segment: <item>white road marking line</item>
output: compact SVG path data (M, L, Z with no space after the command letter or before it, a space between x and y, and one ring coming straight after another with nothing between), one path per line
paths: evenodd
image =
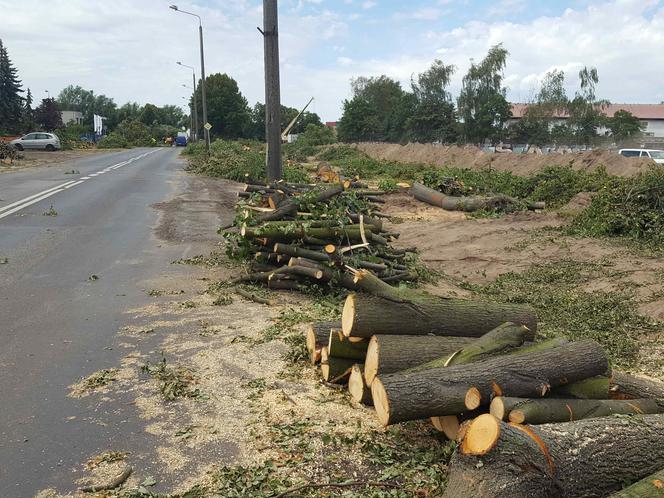
M65 187L64 188L63 190L65 190L80 184L85 182L83 180L79 180L81 181L76 182Z
M31 205L36 203L64 190L65 189L59 189L51 192L47 194L32 200L4 213L0 214L0 219L1 219L23 209Z
M53 195L75 186L79 185L90 179L115 169L122 167L158 151L156 149L141 155L105 168L105 169L81 178L77 181L73 180L32 195L20 200L6 206L0 207L0 219L4 218Z
M56 186L36 194L27 197L8 205L4 206L0 208L0 212L4 211L18 205L49 192L63 187L70 184L74 183L74 180L73 180L57 186Z

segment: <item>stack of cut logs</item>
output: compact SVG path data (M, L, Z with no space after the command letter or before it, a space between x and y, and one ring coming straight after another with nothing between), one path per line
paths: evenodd
M399 235L385 230L379 207L384 191L368 189L367 185L354 181L341 179L340 183L321 185L278 182L267 185L249 182L239 196L237 221L224 229L239 228L239 237L236 241L244 256L252 259L250 272L234 281L261 283L272 289L301 289L307 285L335 286L355 290L352 273L357 269L366 269L386 283L415 280L416 275L408 270L408 254L416 249L398 249L390 246L390 241Z
M600 497L619 491L616 496L661 496L664 489L664 415L664 383L611 370L602 346L590 339L571 343L561 337L534 343L537 322L534 310L528 306L441 298L419 290L393 288L362 269L354 273L354 282L360 292L348 295L340 322L313 323L305 333L312 363L319 363L326 383L346 384L354 401L373 406L382 425L429 418L434 427L459 444L450 464L446 497ZM633 487L619 492L623 485L636 482Z

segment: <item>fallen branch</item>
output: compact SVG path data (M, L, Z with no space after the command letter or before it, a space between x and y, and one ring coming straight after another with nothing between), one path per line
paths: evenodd
M107 484L97 485L93 485L85 486L78 489L82 492L92 493L114 489L118 487L126 481L131 474L133 470L131 466L127 465L121 474Z
M263 298L247 291L243 289L239 289L235 289L236 293L245 298L256 303L268 305L272 306L277 303L274 300Z

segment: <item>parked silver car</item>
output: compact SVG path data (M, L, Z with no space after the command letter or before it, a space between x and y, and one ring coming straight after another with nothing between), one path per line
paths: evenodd
M50 151L61 150L61 145L60 140L57 135L52 133L40 132L34 132L9 142L13 145L20 151L27 149L43 149Z

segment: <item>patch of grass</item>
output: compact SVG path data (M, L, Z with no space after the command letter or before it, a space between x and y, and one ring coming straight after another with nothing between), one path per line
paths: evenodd
M614 178L594 196L589 206L576 218L568 229L568 233L596 237L619 237L630 241L644 248L660 252L664 246L664 167L654 166L648 170L632 178Z
M216 297L212 304L215 306L222 306L229 305L233 303L233 298L230 294L224 293Z
M580 288L598 277L611 277L612 271L608 264L571 261L562 261L554 263L534 265L523 273L507 273L500 276L493 282L485 285L463 284L464 287L495 301L515 303L528 303L536 308L539 320L538 333L546 337L561 335L573 340L592 339L603 345L612 363L628 367L636 360L639 348L639 337L662 328L662 324L653 322L638 313L636 300L632 294L626 290L616 291L585 291Z
M178 398L183 398L206 399L206 397L198 387L194 387L197 382L197 378L190 369L182 365L168 366L166 358L162 353L162 358L158 363L154 364L147 363L141 367L141 371L148 374L159 381L159 389L162 396L166 401L172 401Z
M172 264L180 264L195 265L211 267L218 267L226 265L226 260L222 252L217 251L213 251L208 255L198 255L191 257L193 258L180 259L173 261Z
M197 305L194 301L188 300L181 303L180 302L180 307L184 309L192 309L197 307Z
M446 480L446 465L455 446L451 443L440 441L436 433L422 424L407 424L384 431L371 431L360 427L353 433L346 435L335 435L332 428L316 427L306 419L285 423L273 423L269 425L269 444L280 453L280 457L252 466L227 466L215 471L209 484L196 486L191 489L206 496L269 498L291 487L309 483L363 481L368 484L345 488L306 488L297 492L298 497L321 497L342 496L362 498L411 498L415 496L441 496Z
M84 379L82 383L84 390L94 390L100 387L102 387L116 380L118 371L117 369L103 369L92 374Z
M43 216L50 216L55 217L53 216L58 216L58 213L54 208L52 204L51 205L49 210L42 213Z

